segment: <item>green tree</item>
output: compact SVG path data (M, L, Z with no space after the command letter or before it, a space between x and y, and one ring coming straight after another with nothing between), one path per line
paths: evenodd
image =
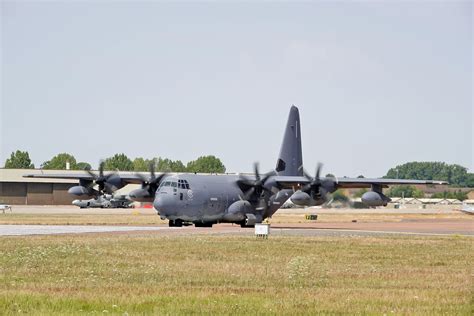
M91 170L92 168L90 164L86 162L78 162L75 169L78 170Z
M456 191L447 191L435 193L430 197L434 198L453 199L457 199L461 201L463 201L467 199L468 197L466 192L463 192L460 190Z
M362 175L360 175L356 178L366 178Z
M468 173L466 179L466 186L469 187L474 187L474 173Z
M131 171L135 168L132 161L123 153L119 154L116 154L112 157L107 158L104 163L104 169L107 170Z
M407 185L397 185L399 186L394 186L389 189L387 193L387 196L392 197L397 197L416 198L420 198L424 197L424 192L420 190L413 186Z
M437 180L448 181L451 185L460 186L469 186L474 187L474 176L472 173L468 173L465 167L455 164L450 165L443 162L409 162L390 169L384 178L414 179L423 180Z
M152 160L145 159L141 157L138 157L133 160L133 170L136 171L148 171L150 167L149 167Z
M166 158L163 158L159 157L156 161L156 167L157 171L164 172L186 172L186 168L184 164L179 160L174 161L170 159Z
M186 168L188 172L205 173L225 173L226 168L219 158L212 155L207 156L202 156L197 159L193 161L189 161Z
M72 170L76 169L76 160L74 156L70 154L66 153L60 153L52 158L51 160L44 162L41 166L42 169L66 170L66 164L68 161Z
M31 161L29 154L27 151L23 151L17 150L16 152L12 152L10 158L7 159L5 163L5 168L8 169L34 169L34 165Z

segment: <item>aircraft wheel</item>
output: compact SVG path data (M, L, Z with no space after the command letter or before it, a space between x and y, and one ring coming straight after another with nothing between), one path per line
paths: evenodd
M213 225L213 223L195 223L195 225L194 223L195 227L212 227Z
M173 221L171 219L169 222L169 227L182 227L183 225L183 221L181 219L177 219Z
M256 226L254 225L250 225L240 224L241 226L241 228L253 228Z

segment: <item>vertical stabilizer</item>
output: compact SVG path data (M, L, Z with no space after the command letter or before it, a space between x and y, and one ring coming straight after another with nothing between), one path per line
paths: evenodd
M303 175L302 147L301 143L300 120L299 111L297 107L293 105L290 110L288 119L280 152L277 162L276 170L280 176L299 176Z

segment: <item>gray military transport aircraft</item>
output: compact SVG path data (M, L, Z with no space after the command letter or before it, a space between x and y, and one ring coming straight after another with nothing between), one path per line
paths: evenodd
M104 194L91 199L83 200L79 200L79 199L72 201L72 204L81 208L129 208L133 207L133 201L129 199L127 195L114 195Z
M258 165L254 164L254 176L234 175L168 174L155 175L154 167L150 165L150 173L147 177L140 173L127 175L113 172L104 175L102 162L98 175L89 171L83 175L59 174L26 175L24 177L78 179L80 184L69 189L69 193L79 196L96 196L106 193L110 194L128 184L141 184L141 188L131 191L129 196L132 200L142 202L152 202L160 218L169 220L169 226L179 226L193 224L198 227L210 227L214 224L227 222L239 224L243 227L251 227L271 216L290 198L293 203L299 206L312 206L321 205L327 201L330 194L340 188L372 188L362 196L362 202L369 206L386 206L390 200L381 190L391 185L410 184L448 184L444 181L354 178L320 177L322 164L318 164L314 178L303 170L299 109L292 105L289 115L279 156L274 171L264 174L259 174ZM98 185L98 190L93 188Z

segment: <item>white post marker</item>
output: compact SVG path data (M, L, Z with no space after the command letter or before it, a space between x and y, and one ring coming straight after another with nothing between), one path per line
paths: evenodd
M263 224L259 223L261 224L255 224L255 234L257 237L258 238L268 239L268 236L270 232L270 224Z

